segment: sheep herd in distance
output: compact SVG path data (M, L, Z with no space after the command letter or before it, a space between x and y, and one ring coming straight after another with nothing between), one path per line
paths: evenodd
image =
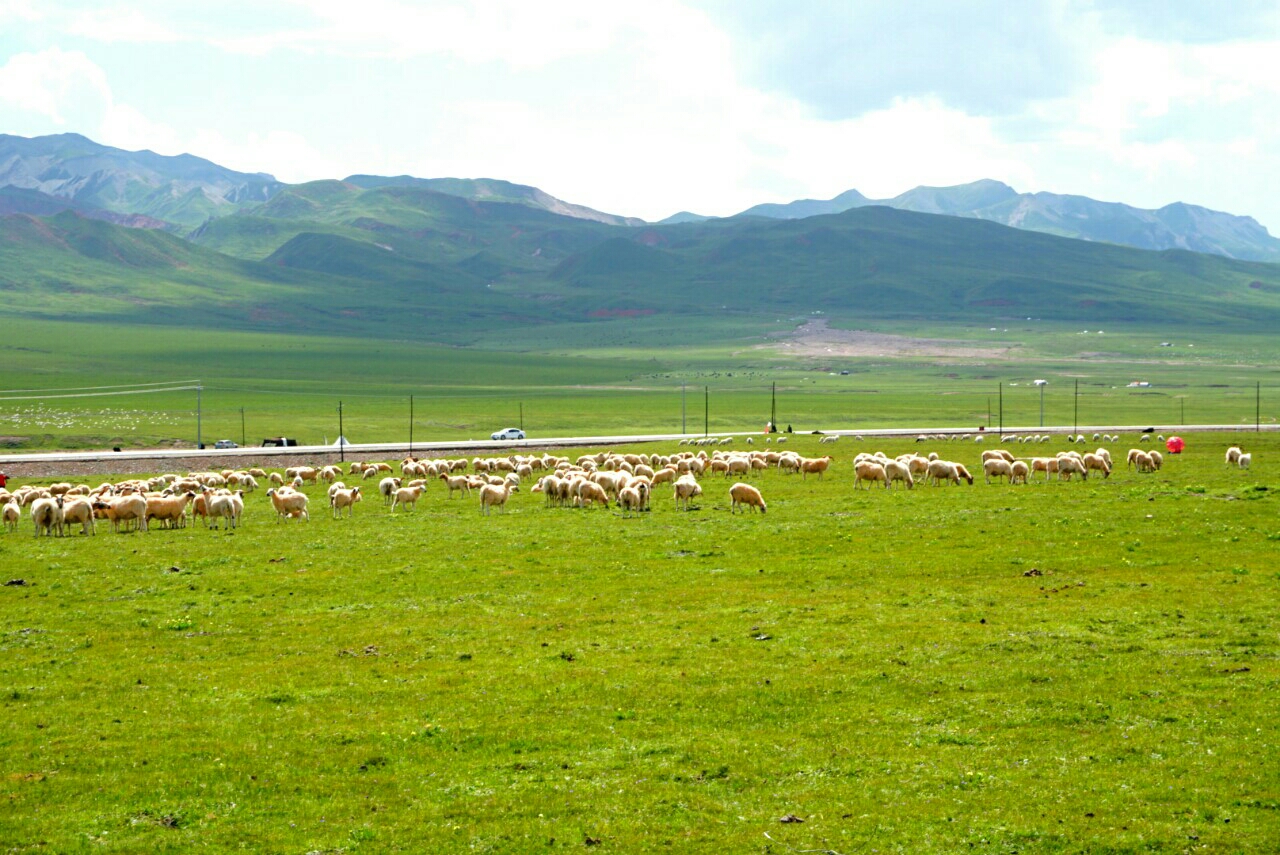
M344 478L377 483L374 492L388 513L410 513L435 482L444 501L477 497L481 515L507 510L509 498L523 488L542 495L545 508L618 509L624 517L653 510L653 495L657 489L669 490L674 509L688 511L714 479L736 482L727 487L728 511L768 511L763 488L746 482L761 482L766 472L820 480L837 465L831 455L809 457L784 447L788 436L768 436L762 442L774 448L739 450L717 448L658 453L602 451L575 457L525 454L492 457L419 459L409 455L398 462L399 475L392 463L356 461L344 465L301 465L269 471L263 468L165 474L90 485L61 481L0 489L0 514L8 531L16 530L26 509L36 536L70 534L78 524L81 534L94 534L100 520L116 531L186 528L189 520L202 519L206 528L235 529L241 524L248 494L264 488L263 512L279 521L311 519L309 487L324 488L322 499L333 518L351 517L367 492L361 484L348 485ZM1004 448L983 449L973 468L989 486L994 481L1012 485L1109 478L1115 464L1108 448L1101 446L1084 454L1072 448L1051 454L1018 456ZM975 484L975 477L966 463L947 459L935 451L902 453L894 457L878 451L856 453L851 462L854 489ZM1125 456L1125 468L1142 475L1158 472L1165 462L1159 449L1133 447ZM1225 451L1226 465L1249 469L1253 456L1234 444ZM1002 443L1049 443L1050 435L1001 437ZM681 440L680 445L731 445L733 437ZM968 438L921 434L916 443ZM1120 435L1094 434L1094 441L1119 442ZM817 440L820 447L840 440L834 433ZM1083 434L1065 437L1073 445L1089 442ZM1181 452L1181 441L1169 440L1170 453ZM1151 434L1141 434L1138 443L1150 443Z

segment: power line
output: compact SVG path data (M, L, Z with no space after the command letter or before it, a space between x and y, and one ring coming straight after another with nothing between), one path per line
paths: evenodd
M198 390L203 387L196 385L163 388L127 390L108 392L83 392L71 394L55 394L12 396L0 397L0 401L39 400L47 400L71 398L108 397L123 395L148 394L193 390Z
M115 389L143 389L143 387L168 386L179 384L200 384L198 379L181 380L147 383L138 383L85 387L62 387L48 390L36 389L16 389L0 390L0 395L6 395L12 393L66 392L76 392ZM187 385L180 388L192 388Z

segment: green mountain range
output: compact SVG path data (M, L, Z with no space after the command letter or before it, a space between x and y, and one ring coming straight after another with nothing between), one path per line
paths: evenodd
M835 322L865 323L876 319L987 324L1002 319L1033 317L1096 326L1130 321L1229 330L1266 330L1280 325L1280 266L1183 251L1151 252L1030 232L975 219L865 206L835 214L788 220L748 217L635 228L558 215L515 201L477 201L413 185L388 184L364 189L348 182L327 181L282 188L267 202L208 222L187 238L157 230L130 228L64 211L48 218L19 214L0 217L0 316L112 320L215 329L248 329L433 340L463 344L504 329L555 325L557 340L567 341L574 331L644 316L650 324L697 333L729 318L741 329L765 329L781 318L823 312Z
M918 187L891 199L872 200L852 189L829 200L800 200L785 204L761 204L748 209L737 216L756 216L780 219L794 219L842 212L856 207L876 205L912 211L982 219L1021 229L1154 250L1182 249L1253 261L1280 261L1280 241L1251 217L1237 216L1178 202L1153 211L1122 204L1101 202L1082 196L1045 193L1017 193L1013 188L994 180L984 180L952 187ZM686 222L697 216L682 212L663 222Z

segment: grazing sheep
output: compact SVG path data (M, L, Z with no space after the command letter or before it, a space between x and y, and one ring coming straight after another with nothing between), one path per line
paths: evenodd
M649 486L642 481L638 483L630 484L618 492L618 506L622 508L626 517L632 511L640 512L645 509L646 502Z
M1092 471L1099 471L1103 473L1104 479L1109 477L1111 466L1109 462L1101 456L1095 453L1084 454L1081 461L1087 470Z
M301 479L303 483L316 484L319 472L316 468L309 466L297 466L287 468L285 473L287 478L291 480L296 479Z
M855 464L855 490L864 481L868 482L868 490L871 482L880 482L887 489L889 485L889 480L884 464L871 460L863 460Z
M400 489L402 482L402 478L396 477L386 477L381 480L379 484L379 492L383 499L383 503L388 506L392 504L394 494L396 490Z
M1163 460L1163 455L1158 450L1152 449L1149 453L1152 463L1153 468L1158 471L1162 468Z
M608 494L604 487L588 478L574 478L570 483L570 491L576 507L589 507L596 503L601 504L606 510L609 506Z
M963 479L970 485L974 482L970 473L961 464L942 460L933 460L927 470L927 478L936 486L941 484L942 480L946 480L958 486Z
M471 483L467 475L450 475L442 473L439 477L447 486L449 490L448 498L452 499L454 492L460 492L469 496Z
M1139 437L1139 442L1149 442L1151 438L1149 434L1144 434Z
M1129 450L1127 456L1127 468L1133 468L1141 457L1146 456L1146 454L1143 450L1134 448Z
M731 500L731 512L735 512L741 504L745 509L749 508L758 508L762 514L766 513L767 506L760 492L756 487L740 482L738 482L731 486L729 492Z
M392 512L399 506L403 506L408 509L416 506L416 502L421 495L425 492L425 487L420 486L418 487L405 487L397 489L393 495Z
M279 472L272 472L268 477L269 483L276 487L280 487L284 485L284 478Z
M349 489L341 488L331 494L330 499L334 519L340 518L342 509L346 508L348 519L352 516L354 504L362 500L361 488L357 486Z
M1155 471L1155 467L1152 459L1149 453L1138 450L1131 450L1129 456L1129 463L1140 473L1147 473Z
M909 490L914 488L914 482L909 463L896 460L892 460L883 464L888 480L886 486L891 486L893 482L900 481L904 483L905 487Z
M217 528L219 519L224 520L223 528L234 528L238 526L244 508L243 497L243 491L229 492L214 492L206 489L202 497L205 503L206 519L206 527L212 522L212 527Z
M31 503L31 516L34 524L35 536L40 536L42 532L47 536L53 536L55 528L59 537L63 536L63 499L61 495L47 497L41 497Z
M480 509L482 514L489 515L492 507L496 506L502 508L505 514L505 504L510 494L519 490L518 484L506 482L501 485L488 484L480 489Z
M150 496L146 498L146 523L149 531L152 519L157 519L161 521L163 527L176 528L185 527L188 507L197 494L192 491L187 491L179 495L159 496Z
M63 508L63 514L64 526L69 527L76 523L80 523L84 535L96 534L96 527L92 503L88 498L78 497L70 499L64 499Z
M1073 474L1079 474L1083 480L1087 480L1088 476L1088 470L1083 462L1075 457L1065 455L1058 458L1058 472L1060 480L1070 481Z
M0 510L0 517L2 517L6 529L10 531L16 531L20 520L21 512L21 505L15 500L10 498Z
M266 495L270 500L277 513L277 522L285 518L298 518L309 521L309 515L307 511L308 499L306 495L296 491L282 487L268 490Z
M92 504L96 518L108 519L112 524L113 531L119 531L121 523L134 523L138 530L147 531L147 499L138 493L115 497L106 497Z
M984 451L982 453L981 459L984 464L989 460L994 459L1001 459L1012 464L1015 458L1013 454L1003 449L993 449Z
M674 482L673 491L677 509L683 504L686 511L690 509L690 503L692 499L702 494L702 490L696 479L690 475L683 475Z
M825 457L810 459L802 459L800 465L800 470L804 479L810 473L816 473L821 481L824 472L828 469L831 459L830 455Z
M1027 485L1030 468L1026 461L1016 460L1011 465L1011 469L1009 479L1009 484L1015 484L1020 481L1023 485Z
M1239 458L1244 453L1240 447L1233 445L1226 450L1225 459L1225 463L1228 465L1238 465Z
M1242 453L1237 460L1239 468L1244 469L1250 469L1252 457L1251 453Z
M1012 462L999 457L987 459L983 463L983 469L986 483L990 485L992 477L1009 479L1011 482L1013 475Z

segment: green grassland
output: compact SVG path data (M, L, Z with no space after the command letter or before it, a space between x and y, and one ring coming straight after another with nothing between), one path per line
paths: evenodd
M254 493L239 531L180 530L35 540L28 523L0 540L6 586L0 587L0 840L7 851L527 852L537 850L732 852L1273 852L1280 844L1280 768L1277 764L1280 598L1279 436L1201 435L1154 476L1126 471L1086 482L854 491L848 463L856 449L923 450L913 442L817 444L815 437L792 437L793 449L838 456L824 481L768 472L755 479L770 504L767 516L730 515L724 481L708 478L697 511L677 512L664 488L647 515L549 508L524 485L505 513L481 518L475 504L432 487L415 512L390 514L376 500L360 503L352 520L331 520L315 487L311 522L276 524L265 496ZM1223 466L1221 449L1239 440L1256 455L1249 472ZM940 442L942 455L975 465L980 446ZM1111 447L1120 458L1136 436Z
M1097 336L1074 328L1001 328L877 325L884 332L946 338L981 346L1019 342L1015 358L796 358L758 337L654 349L621 343L603 348L555 338L538 351L465 349L423 342L24 320L0 322L0 441L9 449L194 445L198 403L194 391L111 397L46 397L88 387L200 380L201 439L249 440L286 434L314 444L337 439L339 401L343 405L343 429L352 442L407 441L412 394L415 441L482 439L501 427L522 422L534 437L760 430L772 411L775 383L778 421L799 431L891 427L999 428L1002 395L1005 427L1039 427L1041 394L1031 381L1045 378L1045 425L1254 424L1261 383L1261 421L1270 426L1280 414L1280 353L1272 335L1183 335L1163 349L1164 331L1117 327L1105 336L1106 352L1097 351ZM1153 383L1151 388L1129 388L1136 379Z

